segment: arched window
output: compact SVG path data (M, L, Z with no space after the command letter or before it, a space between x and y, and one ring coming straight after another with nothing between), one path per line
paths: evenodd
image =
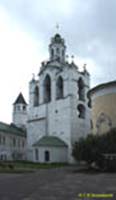
M80 100L84 101L85 99L85 88L84 83L82 79L83 78L79 78L78 83L78 88L79 100Z
M62 51L62 55L64 58L64 48Z
M39 90L38 86L36 86L34 92L34 105L35 107L39 105Z
M26 106L24 104L23 106L23 110L26 110Z
M13 147L17 146L16 145L16 138L13 138Z
M86 114L84 105L80 104L79 104L77 108L79 112L79 113L78 117L84 119L85 119Z
M51 101L51 80L49 75L46 75L46 77L44 81L44 102L46 103Z
M56 99L60 99L63 98L63 80L61 76L57 79L56 84Z
M54 56L54 51L55 50L51 49L51 56L52 60Z
M57 55L58 54L59 54L60 51L58 47L56 50Z
M93 122L94 121L90 120L90 126L92 130L93 128Z

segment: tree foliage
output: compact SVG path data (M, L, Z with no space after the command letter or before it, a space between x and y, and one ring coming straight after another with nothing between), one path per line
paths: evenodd
M106 133L107 134L99 135L88 134L86 138L81 138L74 144L72 154L75 159L79 161L85 161L89 164L92 164L90 163L94 162L100 166L102 165L103 155L104 154L116 154L116 129L112 129L112 130Z

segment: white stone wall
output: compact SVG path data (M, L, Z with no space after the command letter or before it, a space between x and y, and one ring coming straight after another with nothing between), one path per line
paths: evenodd
M68 156L67 158L68 152L67 153L68 149L66 147L34 147L33 150L33 161L36 162L44 163L45 161L45 151L49 151L50 157L50 161L49 159L48 163L65 162L68 162ZM39 158L40 159L36 160L35 155L35 150L36 148L38 149L39 157Z
M27 135L28 145L30 146L32 145L40 139L40 138L46 134L46 119L40 120L40 119L36 121L29 122L27 128Z
M27 110L26 105L21 104L17 104L13 106L13 115L12 116L13 120L12 120L14 124L18 127L26 127L27 123ZM25 110L24 111L23 106L25 106Z

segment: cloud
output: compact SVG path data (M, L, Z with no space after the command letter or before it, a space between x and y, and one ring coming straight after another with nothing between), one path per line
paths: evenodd
M104 82L114 80L116 76L116 55L115 57L116 47L115 43L116 37L116 1L112 0L108 1L104 0L45 0L42 1L38 0L10 0L0 0L0 25L4 30L4 40L3 38L3 34L0 40L3 49L0 49L0 52L5 55L2 58L2 64L5 70L5 66L8 65L10 69L14 71L15 76L13 78L18 82L23 81L25 85L27 80L28 83L28 78L29 74L35 72L39 71L39 66L41 61L48 58L48 45L50 41L50 37L56 32L55 24L58 23L60 24L60 31L61 35L65 38L67 47L67 54L71 55L74 54L75 56L75 62L83 64L87 62L87 68L91 75L91 86ZM22 80L22 74L25 74L26 78L25 79L24 75ZM17 69L19 75L17 78ZM19 84L17 88L19 91ZM8 72L10 73L12 77L12 73ZM10 79L7 77L8 81Z

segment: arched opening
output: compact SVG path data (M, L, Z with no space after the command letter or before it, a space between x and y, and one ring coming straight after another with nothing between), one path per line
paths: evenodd
M23 106L23 110L25 111L26 110L26 106L24 104Z
M51 101L51 80L49 75L47 75L44 81L44 102L46 103Z
M45 162L51 161L50 160L50 152L49 151L45 151Z
M79 113L78 117L82 119L85 119L86 114L84 105L80 104L79 103L77 110L78 108Z
M93 128L93 122L94 121L90 120L90 126L92 130Z
M82 78L79 78L78 83L78 88L79 100L80 100L84 101L85 99L85 86L83 81Z
M61 76L57 79L56 84L56 99L60 99L63 98L63 80Z
M51 49L51 59L55 58L54 57L54 49Z
M64 48L62 51L62 55L64 58Z
M58 49L57 47L56 52L59 56L60 51L59 47Z
M39 90L38 86L36 86L34 92L34 105L35 107L39 105Z

